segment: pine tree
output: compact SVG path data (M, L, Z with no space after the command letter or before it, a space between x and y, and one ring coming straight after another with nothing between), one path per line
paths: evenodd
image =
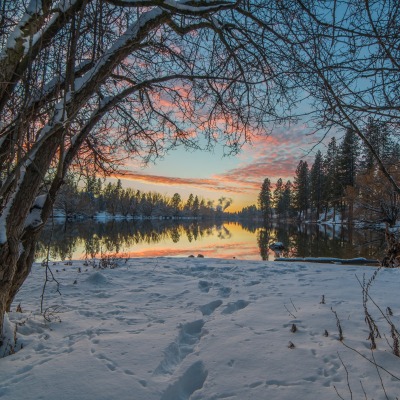
M309 172L308 165L306 161L301 160L298 165L294 181L294 193L295 207L298 212L299 218L303 217L307 217L307 210L309 206Z
M87 207L90 214L92 214L95 212L97 200L100 194L100 192L98 189L98 181L95 175L94 174L86 177L85 192Z
M359 142L358 138L353 130L349 128L347 130L340 147L338 163L338 178L340 182L342 190L342 195L352 192L352 188L354 188L356 180L356 176L359 169L359 157L360 153L359 146ZM352 196L345 196L346 204L342 204L342 211L344 212L347 205L348 213L347 220L351 223L353 216L353 201ZM342 220L344 220L344 216L342 214Z
M276 184L276 186L273 194L273 198L274 206L278 217L279 219L282 215L284 210L283 209L283 203L282 203L284 187L283 186L283 182L281 178L279 178Z
M197 217L199 213L200 203L198 196L196 195L193 202L192 209L192 215L195 217Z
M192 193L191 192L186 203L184 207L185 211L187 215L191 215L192 210L194 201L194 197Z
M383 163L387 164L392 157L392 153L394 145L394 142L387 124L373 120L374 119L370 118L366 126L364 133L365 137L374 149L377 155L382 161ZM363 150L363 155L362 166L364 171L367 171L373 168L376 164L376 160L374 156L368 147L364 143Z
M171 206L173 210L173 214L175 217L179 216L180 209L182 200L180 195L179 193L175 193L172 198L171 201Z
M323 196L326 209L325 212L325 218L328 210L331 206L333 209L333 217L335 220L336 214L336 210L343 194L343 188L341 185L338 172L339 170L338 156L339 154L337 143L334 136L329 143L327 151L323 161L323 166L325 178L325 182L324 186Z
M272 215L272 208L271 183L269 178L265 178L261 187L261 189L258 198L258 204L261 211L262 216L265 223L270 222Z
M354 186L355 182L356 175L358 170L358 160L360 152L359 149L359 142L358 138L353 130L349 128L346 133L340 145L340 150L338 156L338 166L339 178L343 187L350 186Z
M321 151L318 150L315 156L314 162L311 168L310 173L310 200L312 209L316 211L317 219L322 211L323 199L324 172L323 169L323 159Z
M288 180L285 184L283 194L281 201L282 206L282 210L285 220L291 214L292 202L292 184L290 180Z

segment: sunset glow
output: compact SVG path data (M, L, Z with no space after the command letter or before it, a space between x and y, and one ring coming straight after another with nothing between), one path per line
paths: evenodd
M121 179L123 186L148 191L155 191L172 196L176 192L180 193L185 200L191 192L206 199L216 200L222 196L233 198L233 203L227 210L231 212L238 211L245 206L257 203L257 197L263 180L268 176L274 184L280 177L284 180L292 180L296 168L301 158L311 164L314 157L313 147L322 139L310 134L310 130L304 124L290 127L281 127L277 129L269 136L255 136L250 144L246 144L237 156L223 157L223 151L222 146L217 146L214 152L189 152L180 147L155 164L142 168L135 167L134 162L118 175L113 177Z

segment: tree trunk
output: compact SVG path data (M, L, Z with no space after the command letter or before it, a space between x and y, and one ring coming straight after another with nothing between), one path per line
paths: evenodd
M34 162L31 162L27 168L22 181L17 187L12 199L12 203L5 221L5 225L1 228L6 230L7 241L0 245L0 335L2 335L4 315L9 309L16 293L29 273L33 261L37 235L49 217L51 208L55 197L51 192L48 197L41 214L43 224L34 229L25 226L26 219L29 214L43 182L43 179L57 150L60 139L56 132L38 150ZM57 178L53 181L52 188L55 182L60 183Z
M351 199L348 205L348 225L352 225L353 221L354 209L353 204L354 204L352 200Z
M16 270L9 291L8 298L6 302L6 312L9 312L12 303L17 293L25 280L28 276L31 270L31 267L34 261L37 240L39 235L39 231L37 230L35 231L25 232L23 240L22 239L23 251L17 261Z
M13 284L13 280L15 275L19 253L19 241L12 237L10 237L6 243L0 248L0 343L3 331L3 325L4 315L6 311L9 297L10 290Z

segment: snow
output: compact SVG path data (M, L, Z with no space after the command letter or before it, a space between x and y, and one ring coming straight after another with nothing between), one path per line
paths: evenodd
M36 264L5 320L5 331L17 352L0 360L0 398L9 400L31 399L89 400L110 399L161 400L272 399L276 400L309 399L335 400L339 398L335 390L344 398L364 399L364 389L369 399L385 399L377 368L356 352L378 363L396 377L400 377L400 359L393 355L389 346L392 342L389 326L371 300L366 303L380 330L382 338L377 340L377 349L371 352L363 311L361 288L357 279L368 281L377 269L371 267L327 265L321 264L249 261L196 258L149 258L141 259L119 260L117 268L97 269L80 261L50 266L60 285L61 296L57 293L55 283L48 284L45 301L49 323L39 314L40 298L45 271L44 267ZM398 293L400 269L379 270L370 288L370 295L385 313L387 306L393 311L392 321L398 328L400 324ZM400 381L379 368L383 384L390 400L400 394ZM344 335L343 343L338 340L337 322L331 308L337 313ZM21 303L22 313L14 311Z
M42 4L41 0L31 0L29 4L26 9L26 11L18 24L10 34L7 40L6 46L3 50L0 55L0 60L6 59L9 49L15 49L17 46L17 41L22 39L23 43L25 55L29 46L29 37L26 36L22 30L26 25L31 23L33 18L35 18L37 14L42 15Z
M172 8L177 10L195 13L198 13L210 11L217 10L222 7L220 2L216 2L216 5L211 2L204 6L201 6L197 4L195 6L191 6L192 1L180 1L166 0L163 2L163 6L167 8ZM229 2L226 2L225 5L229 5ZM231 2L232 7L234 4L234 2Z
M7 242L7 219L9 215L11 208L12 208L15 197L18 192L20 186L25 176L26 170L26 166L21 166L19 172L20 175L18 179L17 184L13 192L8 200L6 205L2 211L0 217L0 244L3 244Z
M32 226L30 227L36 227L43 223L41 217L41 213L44 205L47 198L47 194L42 194L44 195L37 196L36 198L33 206L25 221L24 227Z

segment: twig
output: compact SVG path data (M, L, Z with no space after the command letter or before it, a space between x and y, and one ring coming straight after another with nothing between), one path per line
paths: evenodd
M364 314L365 316L365 321L369 329L369 334L368 338L371 342L371 348L372 350L376 349L376 345L375 338L381 338L381 335L377 326L372 316L369 311L367 306L367 302L369 298L369 289L377 274L379 269L374 272L374 273L370 279L366 284L365 279L365 273L363 276L363 280L362 284L356 274L356 277L362 289Z
M333 386L335 391L337 395L340 399L345 400L339 393L335 385Z
M351 388L349 381L349 374L348 370L341 357L340 356L339 352L337 352L338 357L345 370L346 374L346 378L347 384L350 394L350 399L352 400L353 398L353 396Z
M365 397L365 400L368 400L368 398L365 390L361 380L360 379L360 384Z
M381 386L385 394L386 399L389 400L389 398L386 392L382 379L379 369L377 364L372 350L371 349L371 354L373 359L373 363L377 371L377 373L379 377L381 384Z
M342 329L340 321L338 316L335 310L334 311L332 307L331 306L331 310L334 314L336 319L336 324L338 328L339 335L339 339L342 343L344 338Z
M290 312L286 305L284 305L285 308L292 317L296 319L297 318L294 314Z
M375 306L389 325L391 329L391 336L393 340L393 346L390 345L385 335L385 338L389 345L392 349L394 354L399 357L400 356L399 347L399 340L400 334L396 327L390 318L390 315L393 315L392 310L388 306L386 314L381 308L374 300L370 295L368 289L364 294L364 287L357 275L356 274L356 279L357 279L363 291L363 295L365 294L368 298ZM368 286L370 286L378 271L374 273L373 279L369 280Z
M298 311L295 306L291 298L290 299L291 303L295 311L298 312Z
M371 360L359 351L356 349L348 345L344 342L342 342L343 345L350 350L354 351L366 360L377 367L384 371L393 378L398 381L400 381L400 377L398 377L389 371L387 369Z
M40 311L42 315L44 312L43 308L45 291L48 282L56 282L56 290L59 294L61 297L61 293L59 289L60 285L58 281L55 277L49 266L50 254L50 245L52 240L54 229L54 218L52 218L52 225L50 237L47 246L46 259L44 260L45 270L45 279L42 290L41 296ZM51 279L49 279L49 278L49 273L51 277Z

